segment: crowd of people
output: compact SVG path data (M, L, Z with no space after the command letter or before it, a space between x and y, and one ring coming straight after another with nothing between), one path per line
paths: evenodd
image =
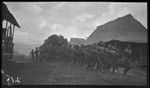
M35 52L33 49L31 52L32 59L36 61L42 61L44 60L48 62L49 61L53 59L54 60L59 61L63 61L67 62L68 61L72 61L72 65L76 65L77 64L85 67L90 70L95 69L95 70L106 71L110 71L114 72L116 70L120 67L121 67L125 68L124 73L125 74L132 68L137 64L137 63L136 59L132 59L135 58L132 53L132 46L129 44L122 48L123 47L117 47L119 46L115 45L109 43L101 42L89 45L72 45L66 42L66 41L62 36L58 36L54 35L54 36L49 37L39 48L38 50L37 46ZM55 41L53 40L54 38L55 40Z
M119 67L123 67L125 68L124 73L124 74L134 66L136 61L132 61L131 58L132 60L132 51L129 44L123 51L118 51L120 50L116 47L111 45L106 46L108 47L100 46L98 44L94 44L92 45L82 46L78 46L78 45L71 47L73 48L73 52L72 52L74 56L72 57L74 61L73 60L73 65L77 64L77 63L81 65L82 66L86 66L87 69L94 69L104 71L110 71L112 68L112 72L113 72L119 68Z

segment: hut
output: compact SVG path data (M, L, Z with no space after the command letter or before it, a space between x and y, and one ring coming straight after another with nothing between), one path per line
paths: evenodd
M20 26L13 15L12 14L8 9L6 5L7 4L2 3L2 9L1 7L2 15L2 24L6 24L1 26L3 26L1 30L2 36L2 61L4 61L11 60L13 57L13 49L14 45L13 41L14 37L14 33L15 27L21 28Z

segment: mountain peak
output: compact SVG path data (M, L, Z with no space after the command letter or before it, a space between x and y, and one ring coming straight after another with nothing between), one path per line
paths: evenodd
M102 29L99 27L103 27L103 26L113 22L123 22L121 21L126 22L128 22L132 20L135 20L133 16L130 14L126 14L128 15L124 15L123 17L118 17L118 18L108 22L102 25L97 26L97 29Z
M147 31L145 27L137 20L130 14L128 14L124 16L108 22L102 25L98 26L96 30L87 38L87 44L95 43L101 41L108 41L113 39L118 40L124 41L137 42L147 42Z
M128 14L122 17L119 17L118 19L125 20L125 19L128 20L134 19L134 17L130 14ZM116 19L116 20L117 20L117 19Z
M123 17L133 18L134 17L130 14L128 14L124 16Z

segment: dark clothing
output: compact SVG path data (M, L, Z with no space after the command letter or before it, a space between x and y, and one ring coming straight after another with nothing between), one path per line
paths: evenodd
M39 59L39 50L37 48L35 51L35 58L37 62Z
M32 50L30 54L32 58L33 61L35 58L34 53L36 53Z

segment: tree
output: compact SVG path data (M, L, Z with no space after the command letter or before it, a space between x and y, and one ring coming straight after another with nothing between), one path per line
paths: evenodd
M68 47L69 47L67 39L66 40L63 36L59 35L59 36L55 34L53 35L52 35L45 40L44 43L40 46L40 50L39 48L41 54L41 58L47 60L47 61L52 60L57 60L55 59L60 60L66 58L68 54Z

